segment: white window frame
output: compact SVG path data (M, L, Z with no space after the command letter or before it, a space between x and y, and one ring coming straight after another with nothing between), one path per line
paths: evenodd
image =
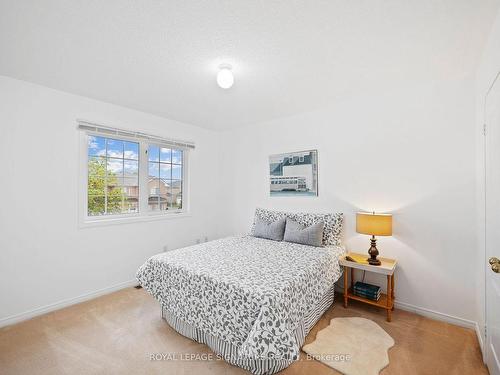
M124 135L110 135L92 131L80 131L79 134L79 160L79 200L78 221L80 227L88 227L104 225L157 220L190 217L189 205L190 203L189 164L189 149L153 141L142 140ZM88 137L95 136L139 143L139 212L135 213L117 214L94 216L88 216ZM149 193L147 185L148 183L148 157L147 152L149 144L174 149L182 149L183 153L182 168L182 209L159 211L150 211L148 205L148 199Z

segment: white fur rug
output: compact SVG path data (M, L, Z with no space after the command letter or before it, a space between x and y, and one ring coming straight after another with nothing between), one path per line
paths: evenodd
M301 349L307 353L315 359L320 361L340 372L346 375L378 375L381 370L389 364L388 349L394 345L394 341L379 325L372 321L364 318L350 317L352 318L335 318L330 321L330 325L318 332L316 340Z

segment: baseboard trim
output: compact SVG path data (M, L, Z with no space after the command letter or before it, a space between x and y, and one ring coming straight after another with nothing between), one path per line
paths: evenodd
M21 313L6 317L0 319L0 327L3 327L21 322L49 312L57 310L92 299L118 290L137 285L137 280L134 279L101 289L81 295L76 297L70 298L51 304Z
M436 320L441 321L474 330L476 334L483 357L484 362L484 348L483 337L481 333L481 328L477 322L458 317L451 315L420 307L413 305L408 303L400 302L396 300L394 304L396 308L407 311ZM335 285L336 292L343 295L343 287Z
M446 322L452 324L466 328L476 330L477 322L447 314L425 308L420 307L410 304L402 302L398 302L396 299L395 303L395 307L406 311L413 312L419 315L427 317L433 319Z
M474 330L479 344L483 359L483 363L485 361L484 350L484 345L480 327L477 322L465 319L447 314L416 306L406 303L395 301L395 307L403 310L412 312L416 314L424 316L432 319L446 322L455 325Z
M471 329L478 330L477 326L477 322L465 319L451 315L432 310L425 308L416 306L405 302L401 302L396 299L394 306L399 309L407 311L436 320L443 321L452 324ZM343 287L335 285L336 292L343 295Z
M475 330L476 334L483 357L483 362L485 362L485 358L484 353L485 353L484 348L483 336L481 332L481 328L479 324L479 323L476 322L475 326ZM484 333L484 330L483 331Z

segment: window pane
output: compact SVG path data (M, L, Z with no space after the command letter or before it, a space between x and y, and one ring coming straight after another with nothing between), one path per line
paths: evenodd
M96 136L89 136L88 139L88 155L91 156L104 156L106 155L106 151L105 138Z
M107 155L108 157L119 158L123 158L123 154L124 142L119 140L109 139L108 137L107 142Z
M148 200L148 206L150 211L155 211L159 210L159 196L150 196Z
M124 158L127 159L138 160L139 150L139 144L135 142L124 142Z
M172 209L181 209L182 207L182 182L179 180L172 180L170 184L169 204L169 208Z
M150 196L154 195L156 196L160 194L160 180L157 178L153 179L151 179L148 184L148 188Z
M172 163L181 164L182 164L183 155L183 151L181 150L177 150L173 149L172 152Z
M172 165L172 179L182 179L182 166L180 165Z
M139 212L138 198L131 198L130 199L126 199L124 203L123 210L124 213L134 213Z
M139 155L140 147L139 143L97 136L88 136L88 184L87 188L88 206L88 215L103 215L139 212Z
M103 196L88 196L88 215L91 216L101 215L105 213L105 197Z
M170 190L171 180L167 179L160 179L157 191L158 193L158 203L159 201L158 209L163 211L168 209L168 195Z
M166 162L170 163L171 161L171 149L167 148L161 148L160 151L160 161L162 162Z
M150 145L148 148L148 157L149 161L159 161L159 148L158 146Z
M124 162L124 175L127 176L137 176L138 174L138 170L139 166L138 165L138 161L134 161L126 160Z
M124 198L124 194L123 190L121 186L108 186L107 191L107 205L106 209L107 213L121 213L122 207L122 203Z
M89 176L88 179L88 191L87 193L90 197L90 195L97 196L104 196L105 194L105 187L106 185L105 178L97 176Z
M169 203L169 209L174 210L178 210L182 209L182 196L181 194L177 194L172 197L172 201L173 202Z
M126 199L131 198L138 198L139 196L139 187L137 184L136 186L128 185L129 186L124 186L123 190Z
M160 164L156 163L149 162L149 168L148 174L150 177L151 178L158 178L159 176L159 165Z
M159 198L159 209L162 211L164 211L168 209L168 195L166 194L161 194Z
M118 159L108 158L107 161L107 174L108 178L119 177L123 176L123 159Z
M108 183L107 188L107 193L108 201L113 198L118 198L121 200L123 196L124 198L125 193L125 189L120 185L109 185Z
M88 164L88 175L91 175L104 177L106 174L106 159L101 157L89 157Z
M161 179L160 178L159 183L160 194L166 195L169 191L170 186L171 184L171 180L169 179Z
M107 202L106 213L109 214L118 214L122 213L122 202L123 201L112 198L114 199L108 199Z
M163 179L171 179L171 168L172 170L171 164L160 164L160 178Z
M148 182L148 203L149 209L154 211L159 209L159 205L158 203L160 192L160 182L159 178L150 178ZM157 163L154 164L158 165Z

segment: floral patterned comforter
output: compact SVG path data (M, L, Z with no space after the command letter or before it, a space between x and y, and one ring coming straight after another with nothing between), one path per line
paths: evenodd
M168 252L151 257L139 269L136 276L140 284L158 300L162 306L179 318L214 336L237 346L242 356L253 358L277 358L296 359L300 350L293 334L301 320L339 278L341 273L338 258L345 250L340 246L330 246L321 248L285 242L279 242L247 236L226 238Z

